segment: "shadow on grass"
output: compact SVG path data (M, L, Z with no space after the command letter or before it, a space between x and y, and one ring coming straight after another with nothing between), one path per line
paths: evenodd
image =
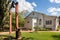
M0 35L0 37L8 37L8 35Z
M11 37L11 40L18 40L16 38L11 36L10 38L9 35L0 35L0 40L10 40ZM22 39L20 40L34 40L34 38L30 37L22 37Z
M34 38L30 37L26 38L24 37L23 36L21 40L34 40Z
M11 37L11 40L15 39L17 38L7 35L0 35L0 40L9 40Z
M3 39L8 37L8 35L7 35L0 35L0 40L5 40Z
M52 37L56 40L60 40L60 35L53 35Z

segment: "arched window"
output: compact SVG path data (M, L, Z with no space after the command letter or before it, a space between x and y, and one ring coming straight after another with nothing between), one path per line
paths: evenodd
M39 19L39 25L43 24L42 23L42 19Z

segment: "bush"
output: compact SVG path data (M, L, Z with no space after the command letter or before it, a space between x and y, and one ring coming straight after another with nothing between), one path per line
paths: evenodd
M57 30L60 30L60 26L58 26Z
M42 28L38 26L37 26L33 28L36 30L34 31L49 31L53 29L49 28Z
M29 30L32 30L32 28L29 28Z
M41 28L38 26L36 26L34 27L35 31L40 31Z
M47 29L45 28L40 28L40 31L47 31Z

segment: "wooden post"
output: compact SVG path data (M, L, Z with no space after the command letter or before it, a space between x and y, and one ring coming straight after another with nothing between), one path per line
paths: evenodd
M9 13L10 17L10 23L9 21L10 27L9 34L11 34L12 30L12 15L11 8Z
M9 40L11 40L11 36L12 30L12 13L10 8L9 13L9 18L10 16L9 25L10 26L9 33Z
M19 32L18 27L18 2L16 2L15 5L15 14L16 24L15 22L16 26L16 32L20 33ZM12 29L12 15L11 8L14 6L12 2L12 4L10 10L10 30L9 33L11 37L11 35ZM18 34L16 33L17 36L15 37L18 38ZM10 36L10 40L11 38Z
M15 13L16 17L16 29L18 29L18 3L16 3Z
M19 27L18 26L18 1L16 4L15 10L16 14L15 12L16 18L16 39L19 40L21 39L20 35L21 36Z

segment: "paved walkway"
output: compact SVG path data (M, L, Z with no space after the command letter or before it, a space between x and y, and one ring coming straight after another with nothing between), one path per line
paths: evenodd
M0 36L2 34L6 35L4 34L9 34L9 32L0 32ZM14 33L13 31L12 33Z
M37 31L40 32L60 32L60 31ZM9 34L9 32L0 32L0 36L2 34L6 35L4 34ZM34 32L32 31L20 31L23 32ZM15 31L11 32L14 33L15 33Z
M9 32L0 32L0 34L9 34ZM20 31L23 32L34 32L32 31ZM15 33L15 31L14 31L11 33Z

